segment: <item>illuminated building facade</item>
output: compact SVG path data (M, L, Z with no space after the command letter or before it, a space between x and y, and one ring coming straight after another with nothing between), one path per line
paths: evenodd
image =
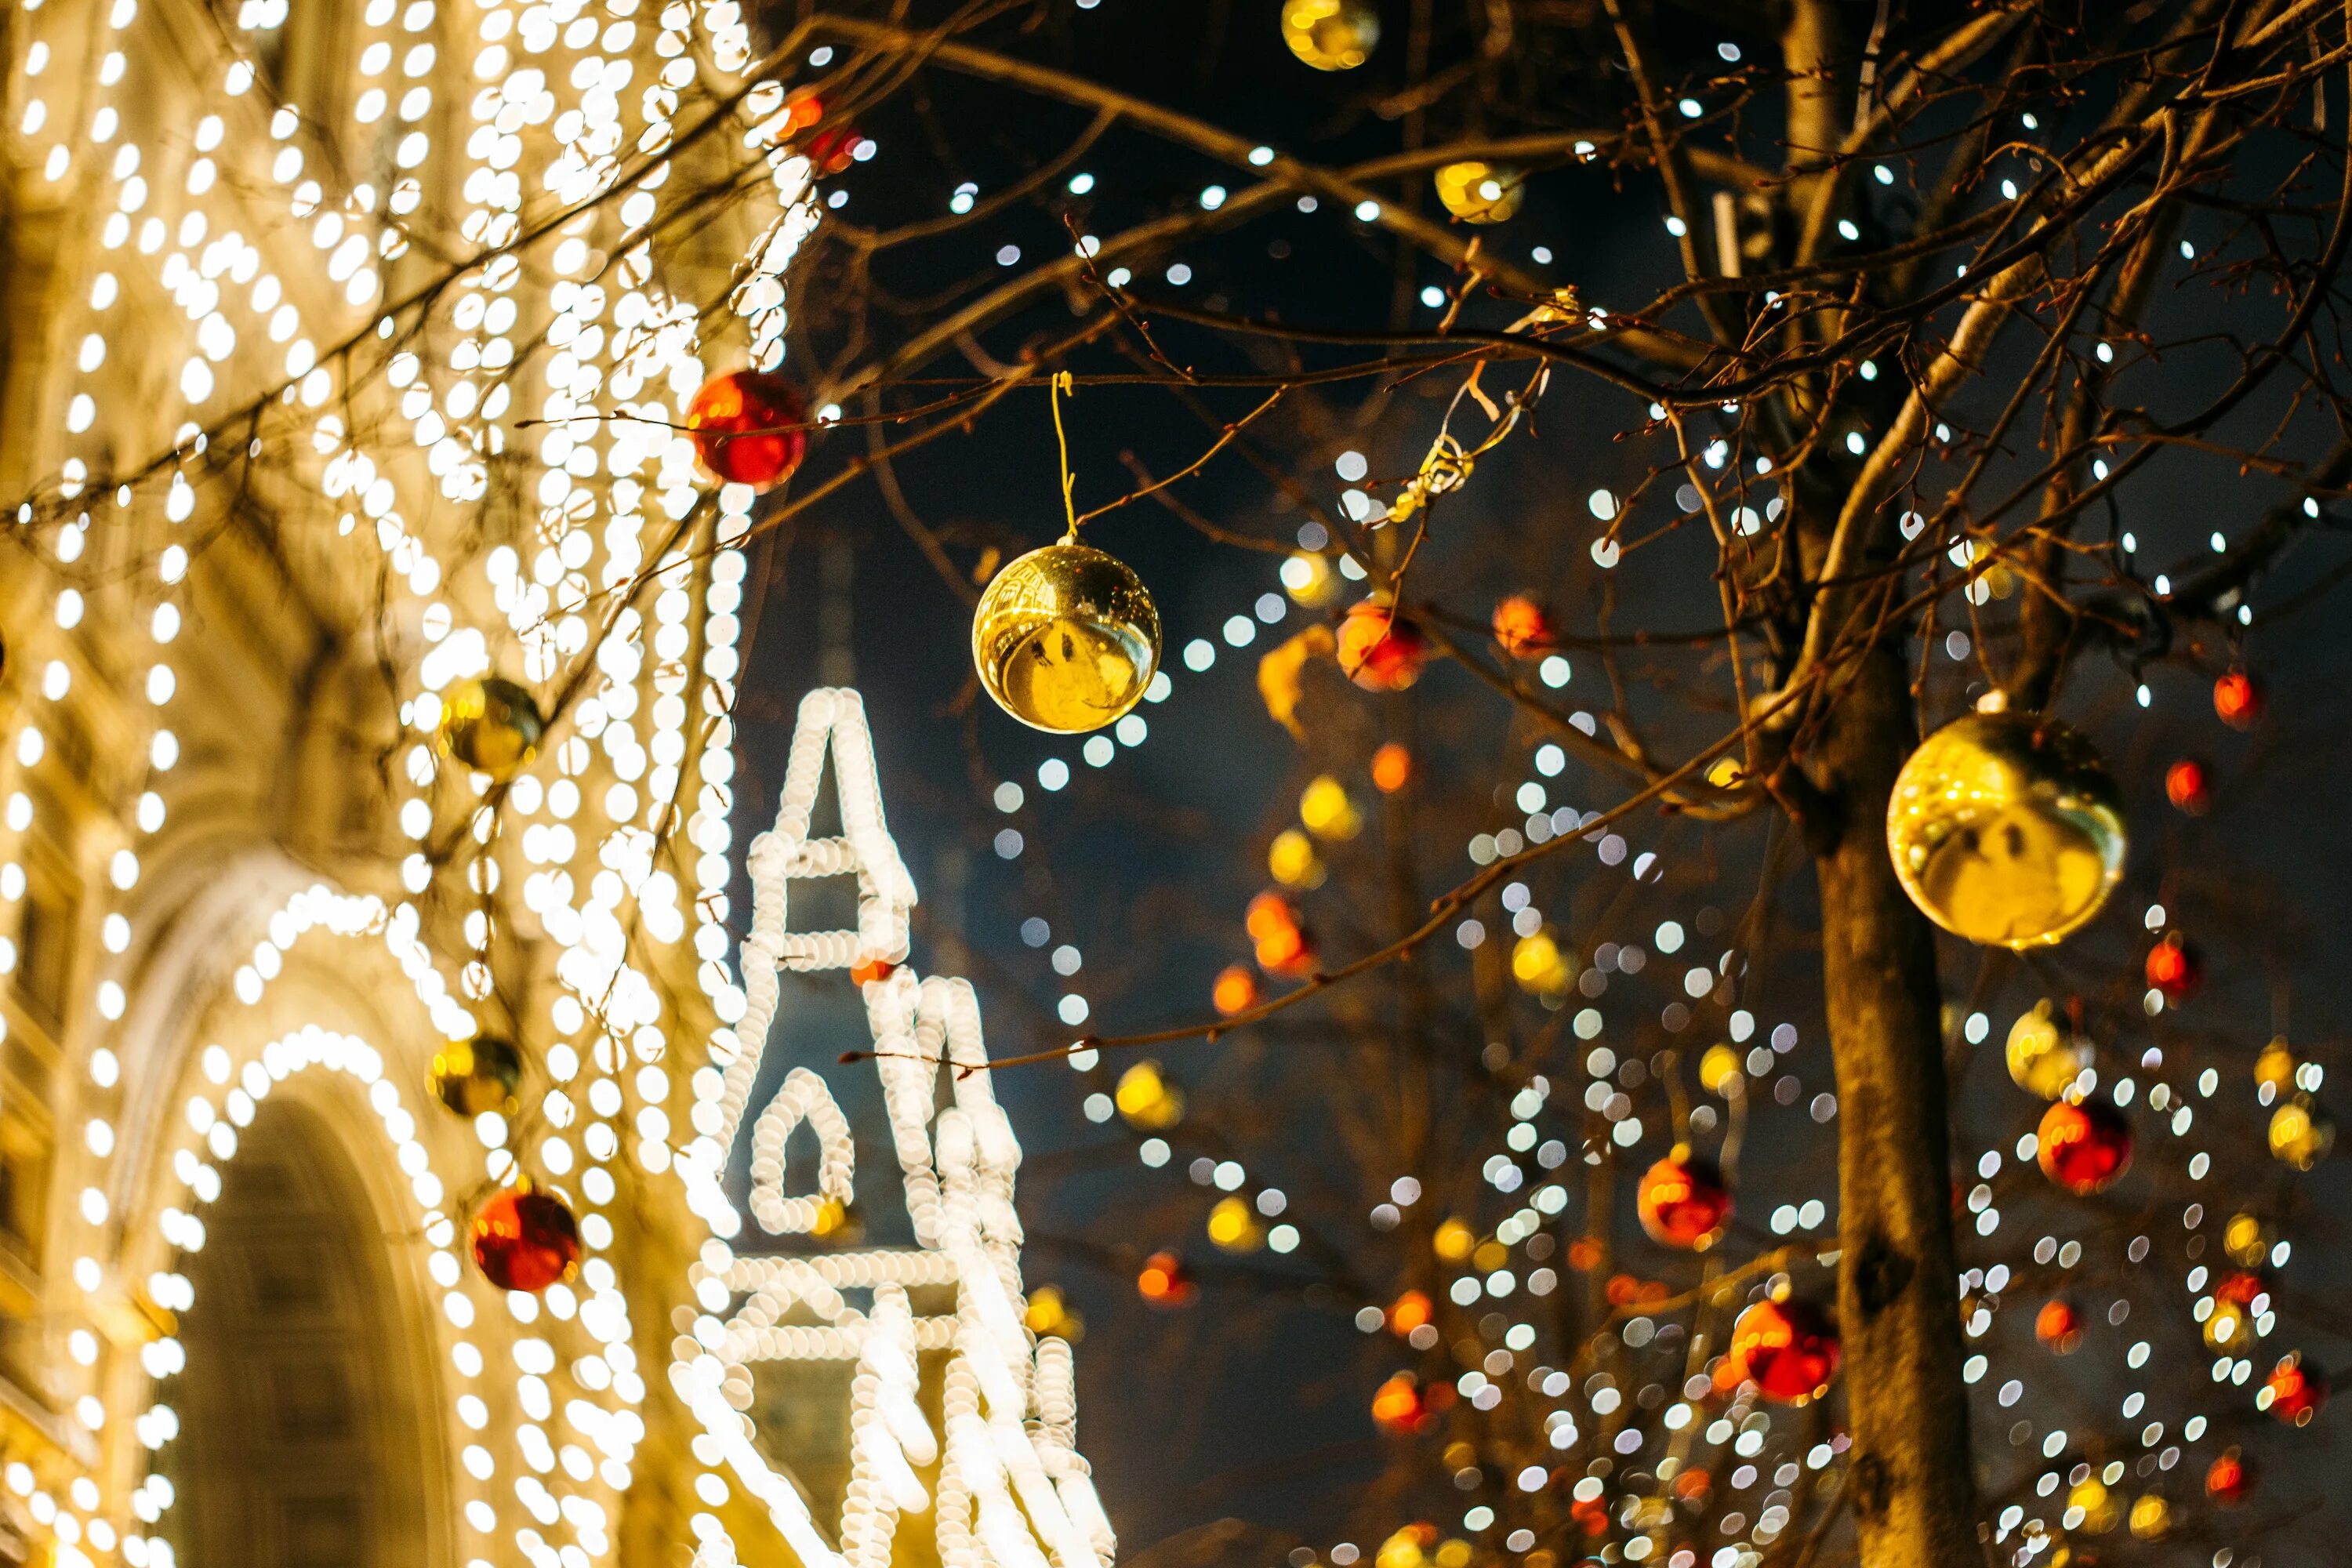
M1010 1132L980 1089L893 1122L903 1159L923 1143L940 1213L917 1256L874 1262L855 1332L846 1495L811 1503L727 1402L767 1346L727 1343L728 1375L705 1386L694 1354L730 1286L769 1311L791 1267L710 1249L741 1226L715 1182L752 1087L730 934L734 703L752 491L707 482L677 421L708 369L782 355L783 269L817 214L777 86L721 104L695 78L751 64L737 6L637 0L16 0L0 34L0 491L13 510L0 584L0 1555L70 1564L723 1563L787 1536L804 1563L917 1561L1087 1568L1110 1544L1071 1444L1066 1346L1036 1349L1021 1325ZM467 1255L474 1205L520 1178L560 1194L576 1214L583 1250L573 1276L537 1295L493 1289ZM443 712L486 676L527 688L549 721L524 764L499 778L460 764L439 741ZM527 1068L513 1103L468 1119L427 1091L436 1053L479 1033L515 1039ZM900 973L866 988L877 1021L960 1053L979 1048L968 986ZM759 196L719 221L671 224L698 185L751 172ZM753 1192L754 1217L798 1215L776 1172Z

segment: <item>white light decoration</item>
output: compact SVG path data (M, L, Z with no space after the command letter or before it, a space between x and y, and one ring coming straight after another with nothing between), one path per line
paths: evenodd
M710 1129L680 1153L676 1167L713 1234L689 1275L706 1313L679 1344L670 1381L702 1424L727 1471L761 1505L807 1568L887 1568L902 1519L926 1515L946 1568L1108 1568L1116 1542L1075 1440L1076 1398L1068 1344L1026 1328L1013 1188L1021 1148L992 1090L976 998L964 979L917 976L906 960L915 888L887 828L863 704L853 690L814 690L801 706L775 826L752 844L753 922L743 950L746 1005L739 1028L719 1028L709 1047L714 1070L696 1074L695 1125ZM916 1245L807 1257L764 1256L729 1245L743 1227L719 1184L726 1150L735 1142L780 1000L780 970L857 972ZM814 1360L855 1362L850 1470L837 1543L825 1541L798 1488L764 1458L749 1416L755 1363ZM852 1167L847 1128L820 1077L796 1068L753 1126L751 1210L768 1230L805 1231L824 1203L846 1201ZM854 875L859 901L855 931L786 931L790 884L802 878ZM819 1188L813 1195L783 1192L782 1141L804 1119L821 1141ZM916 1400L919 1353L946 1352L940 1425L935 1428ZM812 837L811 820L829 760L845 831L837 837ZM714 1514L698 1515L698 1563L733 1563L735 1548ZM918 1314L909 1289L952 1285L952 1311ZM950 1072L950 1103L935 1111L941 1070ZM937 1464L936 1489L927 1489L915 1471ZM787 1311L821 1320L817 1326L783 1323Z

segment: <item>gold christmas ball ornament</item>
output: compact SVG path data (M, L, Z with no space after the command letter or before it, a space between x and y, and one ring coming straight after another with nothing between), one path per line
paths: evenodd
M1377 9L1370 0L1286 0L1280 19L1284 39L1297 58L1317 69L1328 71L1352 69L1364 64L1379 41L1380 25Z
M1433 179L1439 201L1454 218L1475 226L1505 222L1517 213L1523 198L1525 175L1521 171L1476 160L1466 160L1444 165L1435 172Z
M1955 720L1928 737L1907 760L1895 783L1886 830L1894 868L1907 895L1937 925L1978 943L2021 949L2056 943L2094 918L2121 877L2127 842L2121 794L2089 743L2060 722L2026 714L1978 712Z
M469 768L503 783L520 772L533 758L545 731L545 721L530 691L517 684L494 676L461 681L441 696L440 736L446 752Z
M2274 1158L2298 1171L2309 1171L2328 1155L2336 1137L2334 1123L2306 1096L2299 1094L2276 1108L2268 1128L2268 1145Z
M1115 557L1066 538L1013 560L992 579L981 598L973 621L973 654L979 674L991 697L1012 716L1036 729L1059 733L1082 733L1114 722L1139 702L1158 669L1162 634L1156 607L1135 572Z
M491 1111L510 1116L518 1107L522 1071L521 1056L513 1042L495 1036L478 1036L469 1040L446 1043L433 1058L428 1073L428 1086L434 1097L453 1112L471 1119Z
M2231 1260L2243 1267L2252 1268L2267 1261L2276 1237L2271 1226L2252 1212L2241 1212L2231 1218L2223 1232L2223 1247Z
M2087 1042L2077 1038L2066 1015L2056 1010L2050 1000L2044 999L2015 1021L2008 1037L2005 1052L2007 1068L2016 1085L2045 1100L2053 1100L2060 1097L2091 1062L2093 1053Z

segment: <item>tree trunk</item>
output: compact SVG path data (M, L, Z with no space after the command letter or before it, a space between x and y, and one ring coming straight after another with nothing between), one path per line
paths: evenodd
M1883 642L1850 667L1814 759L1832 820L1816 826L1813 845L1822 904L1825 994L1839 1102L1840 1243L1838 1304L1851 1448L1846 1494L1857 1523L1864 1568L1983 1568L1977 1530L1952 1234L1947 1100L1932 929L1902 890L1889 860L1884 823L1894 778L1916 737L1901 652Z

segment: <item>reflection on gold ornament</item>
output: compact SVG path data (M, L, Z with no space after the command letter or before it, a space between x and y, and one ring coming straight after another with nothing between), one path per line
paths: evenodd
M473 1119L489 1111L510 1116L517 1110L522 1070L520 1055L511 1041L494 1036L478 1036L471 1040L447 1043L433 1057L427 1080L432 1094L452 1112Z
M1444 165L1435 172L1434 184L1440 202L1453 216L1469 224L1485 225L1505 222L1517 212L1524 195L1524 172L1476 160L1465 160Z
M460 763L501 783L510 779L531 761L544 734L545 721L534 699L525 688L495 676L459 681L443 695L440 733L444 748Z
M2268 1140L2271 1152L2278 1160L2299 1171L2309 1171L2329 1152L2335 1138L2335 1126L2306 1096L2300 1095L2278 1107L2269 1124Z
M1245 1252L1256 1250L1264 1242L1265 1233L1247 1200L1235 1194L1221 1199L1213 1208L1206 1223L1206 1232L1213 1245L1226 1252Z
M1511 965L1513 976L1522 989L1533 994L1559 994L1569 987L1575 976L1574 965L1549 930L1539 930L1517 940L1512 952Z
M1072 734L1097 729L1118 720L1141 700L1158 668L1162 637L1156 607L1135 572L1115 557L1068 539L1024 554L1001 571L984 591L972 621L975 666L991 697L1009 713L1033 728Z
M2006 1065L2014 1083L2045 1100L2057 1100L2092 1061L2092 1052L2087 1043L2078 1040L2066 1016L2057 1011L2047 998L2015 1020L2006 1043Z
M2121 876L2127 839L2120 793L2088 742L2055 721L2004 712L1966 714L1930 735L1904 764L1890 799L1887 830L1893 865L1907 894L1938 926L1976 942L2021 949L2056 942L2093 919Z
M2087 1477L2070 1489L2067 1499L2067 1512L2074 1517L2068 1521L2068 1527L2089 1534L2102 1534L2113 1529L2120 1521L2121 1509L2107 1487L2096 1474Z
M1159 1063L1148 1060L1132 1064L1122 1075L1114 1092L1114 1103L1120 1115L1133 1126L1146 1131L1163 1131L1180 1122L1184 1113L1184 1100L1181 1090L1163 1078Z
M1299 60L1320 70L1332 71L1355 68L1365 63L1380 37L1378 11L1370 0L1286 0L1280 22L1285 41Z

